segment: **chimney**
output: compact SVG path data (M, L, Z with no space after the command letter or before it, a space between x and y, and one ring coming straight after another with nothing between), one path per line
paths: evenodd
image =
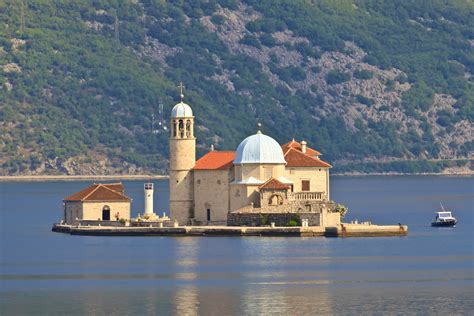
M306 153L306 145L307 145L306 141L302 140L304 141L301 141L301 151L304 153Z
M214 151L215 150L214 145L215 144L211 144L210 149L210 151Z

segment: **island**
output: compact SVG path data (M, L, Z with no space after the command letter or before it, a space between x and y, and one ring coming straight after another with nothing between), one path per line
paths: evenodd
M170 153L169 163L170 213L161 217L153 211L153 183L144 183L145 210L135 218L131 218L131 200L126 194L122 183L94 184L64 199L63 219L53 225L53 231L87 235L215 235L304 236L383 236L406 235L409 227L400 224L387 226L374 225L369 221L362 222L342 223L346 207L330 199L330 164L320 158L321 152L308 146L307 142L293 139L281 146L276 140L262 132L262 125L258 123L256 133L242 140L235 151L217 151L212 145L206 154L196 161L196 138L194 134L194 119L192 107L183 102L184 97L181 84L181 101L172 108L171 116L169 145Z

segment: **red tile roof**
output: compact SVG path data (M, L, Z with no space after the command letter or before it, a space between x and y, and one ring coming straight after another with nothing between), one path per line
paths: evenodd
M274 178L271 178L268 180L263 184L259 186L259 189L265 189L284 190L289 189L292 187L289 185L285 184Z
M124 185L120 182L116 183L104 184L102 184L108 188L120 193L124 194L125 190L124 189Z
M318 158L309 156L294 148L289 148L285 154L284 158L287 162L286 167L322 167L326 168L333 167L328 163L323 161Z
M113 183L111 184L94 184L72 195L65 198L64 201L127 201L132 200L127 196L123 194L124 191L123 184L119 183Z
M301 143L298 142L294 140L291 141L285 144L281 145L282 149L285 155L291 148L301 151ZM317 156L321 155L321 153L307 146L306 149L306 154L310 156Z
M193 169L194 170L228 170L233 166L233 162L235 158L235 152L231 151L212 151L207 153L197 161Z

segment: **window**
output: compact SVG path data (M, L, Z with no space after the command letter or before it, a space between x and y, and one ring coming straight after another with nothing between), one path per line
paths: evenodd
M207 221L211 221L211 209L208 208L207 211Z
M201 184L201 180L199 178L197 181L198 186L199 185Z
M189 139L190 135L190 128L191 124L190 120L187 120L186 123L186 137L188 137Z
M184 138L185 132L184 128L184 124L183 120L179 120L179 132L180 138Z
M221 180L217 180L217 184L220 185L221 184Z
M302 180L302 191L310 191L310 181L308 180Z

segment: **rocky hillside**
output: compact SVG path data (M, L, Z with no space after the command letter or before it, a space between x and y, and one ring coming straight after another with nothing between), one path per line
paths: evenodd
M468 1L432 1L430 6L419 3L393 4L380 1L302 1L289 0L267 1L205 0L163 2L158 0L128 1L0 1L0 131L0 174L98 174L166 172L169 109L178 101L177 84L182 81L186 87L186 101L194 107L200 155L212 144L219 149L234 149L241 139L253 132L257 121L262 122L266 133L284 143L293 137L307 140L310 146L322 151L325 159L334 162L335 170L347 172L439 172L446 168L467 168L474 153L473 124L474 93L472 75L474 67L474 5Z

